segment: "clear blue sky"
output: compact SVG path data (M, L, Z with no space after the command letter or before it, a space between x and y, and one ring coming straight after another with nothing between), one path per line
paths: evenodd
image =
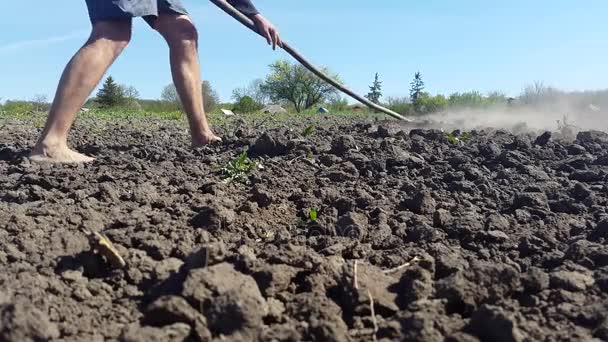
M282 1L258 0L254 4L278 27L283 37L316 63L331 68L355 91L366 92L375 72L379 72L384 85L384 95L406 95L414 72L420 70L430 93L446 93L475 89L484 92L500 89L510 95L517 95L524 85L536 81L564 89L575 90L608 88L608 25L606 21L607 0L513 0L509 1L453 0L406 1L400 0L330 0ZM0 98L27 99L38 93L52 98L63 66L85 39L90 28L84 0L20 0L3 2L0 27ZM265 75L271 62L280 58L291 59L284 51L273 51L259 38L204 0L184 0L200 32L202 76L214 85L223 100L228 100L233 89ZM135 21L132 44L108 72L121 83L135 86L144 98L159 98L162 87L171 82L166 44L140 19Z

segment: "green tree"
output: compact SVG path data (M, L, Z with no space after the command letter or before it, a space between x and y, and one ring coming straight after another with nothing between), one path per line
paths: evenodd
M491 91L485 98L486 106L505 105L508 103L508 99L505 93L498 91Z
M213 111L219 102L219 97L217 93L213 88L210 82L205 80L202 84L201 87L205 112L209 112ZM169 84L162 89L161 96L161 100L165 102L169 103L173 105L177 108L181 107L181 99L177 90L174 84Z
M410 93L410 97L411 101L416 109L418 105L418 101L424 89L424 83L422 79L422 76L420 72L416 72L414 78L414 79L411 83Z
M380 81L379 80L379 76L376 72L375 77L373 84L369 87L370 89L369 93L365 96L367 99L376 104L379 104L379 101L382 96L381 90L382 86L382 82Z
M139 102L139 97L140 97L139 93L135 87L123 84L119 86L123 95L124 99L123 107L127 109L137 110L141 110L143 108Z
M179 106L181 103L177 90L174 84L170 84L166 86L162 89L161 96L161 100L165 102L171 103L177 106Z
M202 84L202 92L204 104L204 108L205 112L209 112L213 111L219 102L219 97L217 93L213 88L209 81L205 80Z
M256 79L251 81L247 87L239 88L234 89L232 93L232 98L235 103L239 102L243 97L247 96L252 97L253 101L261 105L267 104L269 99L268 95L262 91L262 86L265 82L261 79Z
M120 88L122 93L125 98L133 100L138 100L140 96L139 92L138 91L134 86L130 86L123 84L124 85L120 85Z
M444 111L448 106L448 102L445 96L441 95L431 96L427 93L424 92L420 94L417 102L416 111L419 114L429 114Z
M252 97L246 95L242 97L241 97L239 101L234 105L233 110L234 112L239 113L253 113L263 108L262 104L256 102Z
M285 101L291 103L297 112L308 109L321 102L337 92L334 87L326 83L315 75L299 64L292 64L286 61L278 61L270 65L271 72L266 78L261 88L264 93L267 94L272 101L279 102ZM324 68L324 72L330 74L328 70ZM337 79L337 74L332 76Z
M43 94L37 94L32 98L31 102L33 105L35 109L35 111L40 112L48 110L50 106L47 96Z
M477 108L481 107L484 102L483 95L478 91L468 91L470 92L458 93L454 93L450 95L448 99L448 103L450 108Z
M336 112L345 111L348 109L349 105L347 98L343 97L338 94L335 94L326 99L326 105L332 112Z
M390 109L398 113L406 116L412 114L413 108L413 107L408 97L389 97L387 101L386 106Z
M112 76L108 76L102 87L98 92L96 102L103 108L107 108L119 106L125 103L125 98L123 92L121 88L114 80Z

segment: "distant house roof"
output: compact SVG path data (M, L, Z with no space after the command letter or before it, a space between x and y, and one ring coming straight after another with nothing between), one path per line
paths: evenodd
M264 108L263 111L264 113L268 114L272 114L287 113L287 110L286 110L282 107L280 105L272 104L274 105L269 105Z

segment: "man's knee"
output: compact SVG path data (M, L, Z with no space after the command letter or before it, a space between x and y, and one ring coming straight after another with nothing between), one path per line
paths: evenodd
M91 42L102 41L106 44L110 45L113 50L117 53L120 53L123 49L127 47L131 39L132 27L132 20L118 20L116 21L100 21L94 24L91 36L89 40Z
M185 16L179 16L170 22L156 28L165 38L170 46L182 46L187 45L198 46L198 32L194 24Z

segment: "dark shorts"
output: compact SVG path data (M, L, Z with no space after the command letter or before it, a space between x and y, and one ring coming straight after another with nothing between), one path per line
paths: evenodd
M128 19L135 17L142 17L152 26L154 26L154 22L160 13L187 14L187 12L180 0L86 0L90 19L93 24L98 21Z

